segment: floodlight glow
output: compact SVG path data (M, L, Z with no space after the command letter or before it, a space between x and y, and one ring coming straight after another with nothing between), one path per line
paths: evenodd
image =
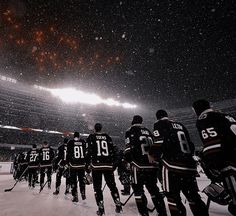
M123 103L122 106L124 108L136 108L138 106L128 103Z
M113 100L115 99L109 98L105 100L103 100L104 104L108 105L109 106L121 106L121 103L117 101Z
M87 104L96 105L100 103L102 103L102 99L98 96L94 94L85 93L72 88L67 88L63 89L49 89L49 90L51 93L53 95L60 98L63 101L67 103L83 103Z
M49 91L54 96L59 98L66 103L70 103L72 104L77 103L81 103L93 105L104 104L110 106L116 106L131 109L135 108L138 106L128 103L122 103L111 98L105 99L104 99L97 95L92 93L86 93L79 90L72 88L56 89L52 89L42 88L43 87L37 89L45 90Z
M12 79L12 78L0 75L0 80L13 83L15 84L17 81L16 79Z
M93 93L86 93L82 91L78 90L74 88L67 88L53 89L42 87L43 86L34 85L34 88L41 90L48 91L54 96L57 97L63 101L63 102L73 104L77 103L81 103L93 105L104 104L110 106L114 106L121 107L129 109L133 109L137 107L136 105L128 103L122 103L113 99L113 98L104 99L97 95Z

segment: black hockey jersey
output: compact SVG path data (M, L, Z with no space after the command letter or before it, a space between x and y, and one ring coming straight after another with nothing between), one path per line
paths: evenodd
M52 166L52 161L54 158L54 152L52 148L50 147L42 147L39 151L39 157L40 167L45 167Z
M88 146L87 155L87 163L91 163L92 170L93 169L108 170L112 170L113 168L115 156L116 147L113 143L111 138L108 134L104 133L93 133L95 134L90 134L88 138L87 139Z
M208 165L212 166L212 168L216 167L217 168L222 168L231 164L232 163L236 165L236 122L235 118L227 114L222 113L213 111L212 109L208 109L201 114L198 118L196 125L200 136L203 143L203 148L202 153L204 157L207 161Z
M86 146L87 148L86 143L83 139L80 139L76 137L74 139L69 141L67 145L67 161L69 165L73 168L82 169L80 168L84 169L85 167L85 162Z
M19 163L20 165L24 165L28 164L27 157L27 152L23 152L21 153L20 154L19 159Z
M66 163L67 159L67 144L65 143L61 145L58 147L58 148L56 160L55 164L56 164L60 167L61 167L65 166L67 162Z
M144 169L155 168L154 164L149 162L148 156L150 148L153 144L153 139L152 134L148 129L144 127L140 124L134 124L126 131L125 138L126 147L124 153L125 160L138 168Z
M29 168L37 168L39 165L39 156L38 158L39 154L39 151L35 148L31 149L30 151L28 151L27 155L27 159Z
M153 133L154 137L154 146L161 152L162 156L163 165L172 170L173 171L187 173L192 174L196 174L196 164L193 158L194 150L194 146L190 139L189 134L186 128L181 123L169 120L166 116L158 121L154 125L154 129Z
M19 163L20 154L21 153L17 154L16 154L14 158L14 162L13 163L16 170L18 166L20 162Z

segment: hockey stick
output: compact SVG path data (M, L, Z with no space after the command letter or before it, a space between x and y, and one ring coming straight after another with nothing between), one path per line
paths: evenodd
M16 185L21 179L28 169L28 165L21 175L18 180L16 180L12 188L6 189L5 188L4 192L9 192L13 190L13 189Z
M107 184L105 182L105 185L103 186L102 193L104 191Z
M133 196L134 192L133 191L124 203L121 202L121 205L124 206L125 206L132 196Z
M209 210L210 204L211 201L209 197L208 197L206 206L207 206L208 211Z
M121 202L121 205L124 206L125 206L132 196L133 196L134 192L133 191L124 203ZM153 212L155 209L155 207L154 207L151 209L147 207L147 208L149 212Z
M39 194L40 193L42 193L40 192L44 189L45 185L48 183L48 179L41 188L40 186Z
M147 207L148 211L151 212L152 212L156 209L155 206L151 209Z

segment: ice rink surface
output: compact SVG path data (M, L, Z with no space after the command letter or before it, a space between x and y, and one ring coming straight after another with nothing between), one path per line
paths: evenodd
M11 175L0 175L0 216L89 216L96 215L97 208L92 185L86 186L86 193L87 199L82 201L79 193L79 203L74 205L71 201L71 195L66 196L64 195L65 187L65 180L62 178L62 182L60 194L56 196L52 194L55 189L55 174L53 174L52 190L45 188L39 195L39 185L37 185L35 189L29 189L26 181L19 182L11 192L4 192L4 189L13 187L14 181ZM106 216L121 215L115 213L115 207L108 188L106 187L104 191L104 203ZM210 207L210 215L215 216L220 216L218 215L226 216L230 215L227 210L227 206L221 206L211 202ZM138 215L138 213L134 199L133 196L123 208L123 212L122 215ZM200 191L209 183L205 176L201 176L198 180ZM188 214L186 215L193 216L184 197L183 198L183 202L186 206ZM147 191L146 193L148 200L148 207L153 209L153 205ZM123 188L116 175L117 188L121 189ZM121 201L124 202L129 196L121 196ZM201 195L206 204L207 199L206 196L200 192ZM155 211L149 215L152 216L157 215L156 211Z

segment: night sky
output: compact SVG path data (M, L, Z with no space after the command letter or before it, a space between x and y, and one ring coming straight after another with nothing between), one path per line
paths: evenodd
M144 106L171 108L189 106L193 100L204 97L212 101L219 101L236 97L236 4L234 0L197 1L178 0L139 0L122 0L118 1L106 0L17 0L13 1L5 0L0 0L0 74L9 76L23 82L45 86L54 87L72 85L85 91L95 92L105 97L113 96L123 101L130 100L129 102Z

